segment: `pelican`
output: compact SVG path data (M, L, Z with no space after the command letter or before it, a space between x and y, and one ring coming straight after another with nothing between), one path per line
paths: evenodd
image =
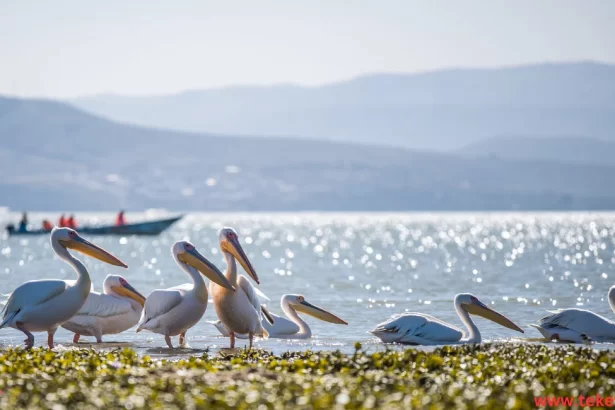
M26 335L25 345L28 350L34 343L34 337L31 332L48 332L48 348L54 348L53 338L57 328L76 314L86 301L91 288L91 280L88 272L84 264L69 253L67 249L72 249L115 266L127 267L124 263L109 253L79 236L77 232L69 228L53 228L50 237L52 248L58 257L73 267L77 273L78 277L76 281L52 279L29 281L18 287L10 296L4 309L3 319L0 328L7 326L20 330Z
M249 339L249 348L251 349L255 335L267 337L267 332L263 327L261 321L261 308L257 292L245 276L237 274L236 259L241 264L243 268L254 281L259 285L259 279L251 263L248 259L239 242L237 234L232 228L222 228L219 233L219 240L220 248L226 260L227 267L225 275L229 282L236 288L237 292L232 292L214 283L209 284L215 308L218 318L229 329L230 347L235 348L235 334L247 334Z
M465 324L468 331L467 335L460 329L429 315L418 313L406 313L396 315L387 321L380 324L370 332L386 343L400 343L426 345L435 345L453 343L481 343L481 336L479 330L471 319L470 314L479 315L503 326L523 333L522 329L504 316L488 307L471 294L457 294L454 299L455 308L460 319Z
M122 276L108 274L103 283L103 294L91 291L85 303L78 313L61 326L75 334L72 342L77 343L81 335L92 336L96 338L97 343L102 343L102 335L120 333L134 326L139 320L146 298L130 285Z
M309 339L312 335L310 327L296 312L301 312L327 322L347 325L347 322L327 311L306 301L304 295L291 294L287 294L282 296L280 305L282 310L289 319L284 318L271 313L267 310L265 306L261 306L264 315L270 315L271 321L264 318L260 321L269 335L269 338L288 339ZM223 336L228 337L229 332L222 322L218 321L212 323L220 332ZM246 335L237 334L236 337L241 339L246 338ZM269 323L273 320L273 324Z
M214 265L198 252L192 243L181 241L175 243L172 247L172 254L176 262L192 279L192 284L185 284L167 289L155 290L147 297L136 332L144 330L164 335L168 348L173 348L170 337L179 335L180 346L185 346L185 333L198 322L205 312L208 301L208 295L207 288L203 279L199 272L232 294L234 289L227 279Z
M540 320L538 324L531 324L530 326L534 327L540 331L544 337L550 340L556 339L562 341L587 344L588 340L602 342L615 342L615 322L588 310L572 308L549 311L552 314ZM615 285L608 290L608 301L612 310L615 311Z

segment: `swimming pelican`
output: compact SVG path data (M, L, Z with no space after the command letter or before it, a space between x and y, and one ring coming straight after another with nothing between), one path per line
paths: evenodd
M61 326L66 329L75 333L72 343L77 343L81 335L92 336L96 338L97 343L102 343L102 335L109 334L116 334L124 331L137 324L141 315L142 309L146 299L121 276L108 274L103 283L103 294L91 291L85 303L78 313Z
M481 316L510 329L522 332L524 331L507 318L488 307L471 294L457 294L454 299L455 308L460 319L466 326L468 333L465 337L463 331L430 315L418 313L405 313L396 315L387 321L380 324L369 332L379 337L384 343L401 343L427 345L433 345L453 343L481 343L481 334L469 315L472 314Z
M615 341L615 322L588 310L572 308L549 311L552 315L547 316L540 320L539 324L531 324L530 326L534 327L540 331L544 337L550 340L557 339L557 340L578 343L587 343L588 339L600 342L611 342ZM615 285L608 290L608 301L611 308L615 313Z
M282 310L290 320L276 315L268 311L265 306L261 306L264 315L269 315L274 323L272 324L265 317L261 321L263 326L269 334L269 338L290 339L309 339L312 335L310 327L296 312L301 312L327 322L348 325L345 321L325 310L306 301L304 296L293 294L287 294L282 296L280 305ZM222 322L211 322L220 332L224 336L229 337L229 332ZM235 334L237 338L246 338L246 335Z
M254 335L267 337L267 332L261 324L261 308L257 293L247 278L242 275L238 275L235 260L239 261L243 268L258 285L258 277L251 263L248 259L239 242L237 234L232 228L222 228L219 234L219 243L227 264L225 275L228 280L235 288L235 293L213 283L209 284L212 295L215 309L219 320L229 329L230 347L234 349L235 341L235 334L247 334L249 339L249 348L251 349Z
M201 318L205 312L208 301L208 295L207 288L203 279L199 272L230 293L234 293L233 287L217 267L200 254L191 243L185 241L175 242L172 248L172 253L176 263L192 278L192 284L185 284L167 289L154 290L147 298L137 328L137 333L144 329L165 336L165 340L169 348L173 348L171 341L171 336L179 335L180 346L185 346L185 332L195 325Z
M76 281L51 279L29 281L18 287L10 296L4 309L3 319L0 328L7 326L20 330L28 337L25 341L26 348L31 348L34 343L34 337L31 332L48 332L48 348L54 348L53 340L54 334L59 326L74 316L85 303L91 288L91 280L88 272L84 264L69 253L67 249L72 249L115 266L127 267L124 263L109 253L79 236L77 232L68 228L53 228L50 237L52 248L58 257L73 267L77 273L78 277Z

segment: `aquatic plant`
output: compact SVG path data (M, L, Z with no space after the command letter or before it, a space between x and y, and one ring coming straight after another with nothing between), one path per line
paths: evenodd
M441 409L459 408L526 409L535 408L534 396L615 395L615 352L568 346L556 347L528 344L485 344L443 347L430 351L411 349L367 353L358 345L355 353L349 355L338 352L290 352L277 356L264 351L256 351L187 358L179 360L160 360L138 355L133 350L99 351L82 349L57 352L41 349L26 350L10 349L0 352L0 407L5 408L200 408L210 406L221 408L426 408Z

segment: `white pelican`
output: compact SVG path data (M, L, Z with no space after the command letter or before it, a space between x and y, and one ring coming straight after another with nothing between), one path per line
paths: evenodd
M172 253L176 262L191 278L193 283L181 285L167 289L154 290L147 298L137 329L137 333L144 329L165 336L165 340L169 348L173 348L171 341L171 336L179 335L180 346L184 346L186 331L195 325L201 318L205 312L208 301L208 294L206 285L200 273L204 275L230 293L234 293L233 288L225 276L214 265L198 252L191 243L185 241L175 242L172 248Z
M54 228L50 234L52 248L59 258L63 260L74 268L78 276L77 281L50 279L29 281L17 288L10 296L4 309L3 320L0 327L10 326L23 332L28 337L25 341L26 348L31 348L34 343L34 337L31 332L48 332L48 348L53 348L53 337L58 327L76 314L86 301L91 288L91 280L88 272L84 264L69 253L67 249L73 249L80 252L115 266L127 267L124 263L109 253L79 236L76 231L68 228Z
M220 248L226 260L227 266L225 275L228 280L235 288L235 293L213 283L209 284L212 295L215 309L219 320L229 329L230 347L234 349L235 341L235 334L247 334L249 339L249 348L251 349L254 335L267 337L267 332L261 324L261 308L257 293L247 278L242 275L238 275L235 260L239 261L243 268L258 285L258 277L252 265L245 254L239 242L237 234L232 228L224 228L220 230L219 237Z
M121 276L108 274L103 283L103 294L91 291L85 303L78 313L61 326L66 329L75 333L73 342L77 343L81 335L96 337L97 343L102 343L102 335L120 333L136 325L141 315L142 309L146 299Z
M265 306L261 306L263 313L271 317L273 324L264 317L261 321L262 325L269 334L269 338L290 339L309 339L312 335L310 327L296 312L301 312L327 322L347 325L347 322L329 312L306 301L304 296L293 294L287 294L282 296L280 305L282 310L290 320L276 315L268 311ZM228 337L229 332L222 322L211 322L220 332L223 336ZM246 335L236 334L236 338L246 338Z
M539 324L531 324L530 326L534 327L540 331L544 337L550 340L557 339L557 340L578 343L587 343L589 339L593 341L604 342L615 342L615 322L588 310L573 308L548 311L553 314L540 320ZM615 285L608 290L608 301L612 310L615 311Z
M427 345L435 345L453 343L481 343L481 334L469 315L473 314L481 316L510 329L519 331L523 333L522 329L504 316L488 307L471 294L457 294L454 299L455 308L460 319L466 326L468 333L465 337L461 329L455 327L432 316L419 313L407 313L395 315L387 321L380 324L369 332L379 337L384 343L401 343Z

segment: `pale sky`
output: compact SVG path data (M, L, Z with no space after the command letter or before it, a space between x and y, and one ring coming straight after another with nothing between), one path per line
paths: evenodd
M298 1L253 0L249 1L59 0L50 1L0 0L0 94L65 98L102 93L130 95L148 95L240 84L292 83L314 85L338 81L373 72L413 72L454 67L489 67L530 63L587 60L615 63L615 0L464 0Z

